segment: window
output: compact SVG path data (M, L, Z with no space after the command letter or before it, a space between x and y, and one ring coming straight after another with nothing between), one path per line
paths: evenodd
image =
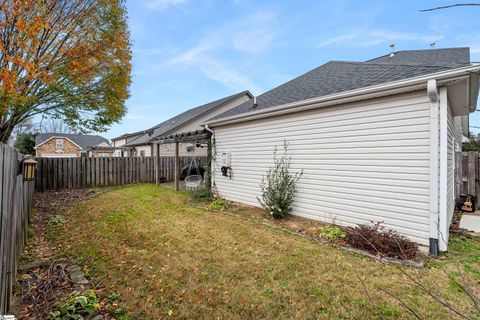
M140 152L140 156L143 157L145 157L145 150L141 150Z
M186 151L190 153L193 152L194 152L195 148L195 146L187 146Z
M63 149L64 145L64 143L63 139L56 139L56 149Z

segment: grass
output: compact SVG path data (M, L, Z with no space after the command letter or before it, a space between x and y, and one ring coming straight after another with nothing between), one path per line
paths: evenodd
M108 192L80 204L66 218L65 225L50 226L49 238L57 244L59 256L75 257L78 261L87 265L89 276L107 293L115 293L122 316L127 315L134 319L346 319L380 319L380 313L386 319L409 319L413 317L398 301L379 290L379 287L398 297L426 319L455 319L454 315L448 312L411 283L397 267L376 262L362 256L337 249L329 245L323 245L258 224L250 223L232 216L193 208L187 204L188 195L152 185L140 185ZM452 271L458 270L451 259L460 257L459 268L467 269L462 276L478 289L480 280L478 259L479 239L463 243L463 239L452 238L453 252L425 269L403 269L433 291L467 314L473 316L470 302L464 293L453 285L441 268Z

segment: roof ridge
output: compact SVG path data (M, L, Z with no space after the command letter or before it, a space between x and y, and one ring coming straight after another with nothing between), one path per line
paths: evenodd
M392 53L396 54L403 52L410 52L429 51L439 51L444 50L463 49L470 49L470 47L467 47L463 46L462 47L458 47L438 48L433 48L421 49L407 50L403 50L395 51ZM383 55L364 61L367 62L379 59L385 57L389 56L391 53L388 53Z
M444 65L432 65L416 64L400 63L392 64L385 62L384 63L380 62L365 62L349 61L345 61L333 60L328 62L328 63L332 62L339 63L358 64L363 65L369 65L390 66L398 66L419 67L426 67L437 68L441 67L442 68L451 69L452 67Z

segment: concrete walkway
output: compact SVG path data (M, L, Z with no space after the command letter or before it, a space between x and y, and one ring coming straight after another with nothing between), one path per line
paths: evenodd
M460 223L460 228L461 228L478 233L480 233L480 214L463 214Z

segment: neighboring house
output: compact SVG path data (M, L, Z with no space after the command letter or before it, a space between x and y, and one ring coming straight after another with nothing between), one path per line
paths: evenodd
M215 134L217 160L214 165L214 184L221 197L257 207L262 176L273 161L272 157L274 146L281 147L285 138L292 161L292 171L305 171L298 183L292 214L327 222L350 226L382 220L386 227L392 228L436 252L438 247L443 251L447 250L448 237L455 204L455 152L461 150L462 134L468 135L468 115L475 110L478 93L480 64L470 63L469 48L450 48L425 50L401 51L364 62L331 61L206 122ZM221 161L231 166L231 176L222 176Z
M146 156L157 155L153 147L153 140L157 137L184 132L203 129L202 124L209 119L234 108L252 99L252 95L249 91L245 91L193 108L188 110L151 128L147 130L123 135L112 139L115 148L122 147L124 151L124 155L137 156ZM192 154L195 148L193 143L182 143L179 147L179 154L184 156ZM164 144L160 146L160 156L174 156L174 144ZM206 148L197 148L194 154L206 156L207 152ZM120 151L116 151L116 156L121 156Z
M135 151L134 148L126 148L126 144L136 139L145 134L145 131L141 131L137 132L124 134L118 137L113 138L112 141L112 146L115 150L113 155L116 157L121 157L123 152L123 156L127 156L131 155L129 151Z
M52 157L57 158L89 156L90 157L111 157L113 153L109 140L100 136L96 135L68 134L54 133L37 134L35 143L36 157Z

